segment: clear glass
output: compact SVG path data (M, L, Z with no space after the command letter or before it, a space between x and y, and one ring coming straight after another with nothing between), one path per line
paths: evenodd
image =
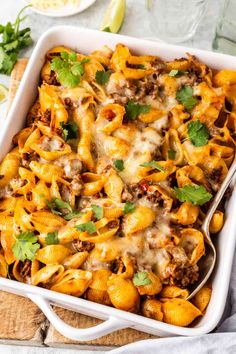
M208 0L148 0L149 13L150 25L152 30L158 38L171 43L176 43L183 42L193 37L200 22L204 14Z
M236 55L236 0L226 0L224 6L222 13L217 25L216 30L215 37L213 43L213 50L233 55Z

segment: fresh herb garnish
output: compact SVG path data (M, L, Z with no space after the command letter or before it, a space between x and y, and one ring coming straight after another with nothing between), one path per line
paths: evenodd
M150 105L142 105L138 103L136 103L132 100L129 100L129 101L125 107L126 111L125 117L129 120L135 120L140 114L147 113L150 111Z
M91 234L95 233L97 229L96 230L96 226L94 222L92 221L88 221L90 222L83 223L79 225L76 225L75 228L80 231L83 232L89 232L87 233Z
M153 160L154 161L146 162L143 163L139 166L146 167L150 167L154 169L156 169L162 172L164 171L164 168L160 166L157 162Z
M123 171L124 169L124 164L123 160L115 160L113 163L115 167L118 171Z
M48 233L46 237L45 236L45 240L47 244L48 245L54 245L59 243L58 235L58 231L56 231L54 232Z
M57 198L53 198L52 201L46 200L46 203L49 208L52 212L54 214L59 215L68 221L76 217L79 217L84 214L81 212L72 208L69 203L65 202L62 200Z
M168 157L170 160L174 160L176 155L176 151L172 150L174 149L169 149L168 152Z
M152 282L149 278L147 273L145 272L139 272L135 274L133 278L133 282L135 286L143 286L151 284Z
M136 208L135 204L131 202L127 201L124 206L123 213L124 211L124 214L132 213Z
M97 83L101 85L103 85L107 83L111 74L111 72L107 71L108 72L104 71L97 71L95 77Z
M176 187L174 188L175 192L176 198L182 202L189 202L195 205L202 205L209 201L212 197L212 194L211 194L206 190L204 186L192 185L187 185L182 188L178 188Z
M77 218L82 216L84 213L77 210L72 209L74 210L73 211L65 215L63 215L63 218L68 221L72 219L77 217Z
M198 102L198 100L194 97L193 96L193 91L192 87L188 86L183 86L182 88L177 91L176 95L176 99L184 105L184 106L188 111L192 109Z
M104 214L104 212L103 207L96 205L92 204L94 205L91 205L91 208L93 212L96 219L99 220L103 218Z
M137 64L136 67L137 69L141 69L145 70L146 69L144 65L142 64Z
M173 69L173 70L170 71L169 74L170 77L174 77L183 75L188 73L189 72L185 71Z
M85 58L80 61L78 61L77 56L77 54L73 52L69 53L65 52L61 52L60 57L56 57L52 59L51 66L51 70L52 70L57 74L57 78L60 83L64 86L69 88L73 88L79 85L81 78L81 77L84 73L84 64L90 61L89 60L88 58Z
M63 135L65 141L72 139L76 139L78 136L78 127L76 123L77 122L73 122L67 123L61 122L60 125L62 129Z
M111 32L111 31L110 27L106 27L101 31L107 32Z
M62 213L61 209L66 209L70 212L72 212L72 207L68 203L63 201L63 200L56 198L52 198L52 201L46 200L46 202L47 206L51 209L52 213L58 215L63 215L63 211Z
M207 128L204 124L199 121L201 120L197 120L189 123L187 127L188 132L188 136L194 146L198 146L197 147L206 145L208 142L209 136L209 132Z
M13 253L16 259L20 260L21 261L25 261L26 259L31 261L35 259L36 251L40 248L40 244L36 241L38 241L37 237L35 236L33 232L29 232L27 231L20 234L16 237L16 241L12 248Z
M26 16L22 17L21 18L22 12L29 6L25 6L18 14L14 23L8 22L5 26L0 24L0 33L2 37L0 45L0 73L10 75L11 72L17 60L18 55L20 50L31 45L32 43L32 39L30 34L32 29L26 28L20 30L20 26L22 22L26 19Z

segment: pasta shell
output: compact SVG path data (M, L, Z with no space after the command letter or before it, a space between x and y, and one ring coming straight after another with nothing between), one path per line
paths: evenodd
M72 254L72 251L68 248L62 245L49 245L47 246L42 248L37 251L36 258L38 260L42 263L47 265L52 264L61 264L65 258Z
M143 315L149 318L150 318L154 319L158 321L163 321L163 317L164 317L162 310L162 303L156 299L147 299L142 303L141 310Z
M188 297L189 293L190 292L186 289L183 289L173 285L168 285L164 287L161 292L160 295L162 298L182 298L184 299Z
M151 226L155 219L155 213L151 208L144 206L138 205L134 211L134 212L128 214L125 218L123 225L123 229L125 234L128 235L132 234L138 231L140 231L150 226Z
M210 233L217 233L222 229L224 222L224 213L218 210L217 209L213 216L210 222L209 229L210 229Z
M51 290L57 291L62 293L69 294L75 296L80 296L85 292L92 280L92 274L90 271L80 270L72 270L72 269L66 271L56 284L51 287Z
M0 256L0 275L1 277L6 278L8 274L8 266L6 261L3 255L1 253Z
M46 266L42 268L34 274L32 275L31 280L31 281L33 285L37 285L41 283L46 284L52 284L56 282L62 275L64 271L64 267L61 265L46 265Z
M12 264L15 260L14 254L13 253L12 248L15 243L15 239L12 231L1 231L1 245L3 249L4 253L4 257L8 265Z
M108 293L113 306L119 309L132 312L137 312L139 305L140 299L139 294L137 290L133 284L132 280L123 278L118 275L113 274L109 279L107 283L108 289Z
M211 287L206 285L207 286L202 287L191 300L194 305L203 313L206 309L210 301L211 297L212 291Z
M66 224L65 220L59 216L51 213L51 212L41 210L43 211L37 211L31 214L30 219L30 220L34 226L35 229L40 233L48 233L53 232L61 227Z
M29 166L35 175L40 179L47 183L51 183L53 178L54 177L55 177L59 178L63 176L63 170L61 167L51 164L43 164L36 161L31 161Z
M93 279L87 290L86 294L86 298L91 301L107 305L111 305L111 303L107 290L107 282L112 273L110 270L104 269L98 269L100 270L95 270L93 273Z
M204 237L202 233L200 231L191 228L181 229L181 236L180 241L178 245L179 246L183 247L190 260L190 264L195 265L199 260L205 253Z
M20 165L20 158L19 153L17 149L15 149L10 152L10 154L9 152L3 160L0 165L0 174L2 177L0 180L0 188L2 188L6 186L10 181L11 179L16 178L17 178L18 174L18 169Z
M62 263L66 270L67 269L77 269L81 267L84 262L85 262L89 255L90 254L86 251L82 251L84 252L79 252L72 255L70 255L64 259Z
M155 295L161 292L162 288L162 283L160 279L157 275L152 272L147 272L147 276L148 278L151 282L151 284L144 285L140 286L137 286L138 291L140 295Z
M182 299L175 298L168 301L162 304L162 310L164 314L164 322L174 325L183 327L187 326L191 323L192 323L195 318L202 315L202 312L190 302Z

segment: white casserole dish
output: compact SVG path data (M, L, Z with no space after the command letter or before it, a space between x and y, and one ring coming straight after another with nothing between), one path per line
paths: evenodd
M75 297L59 293L7 279L0 278L0 289L27 297L37 304L55 328L66 337L76 340L92 340L122 328L131 327L138 330L160 336L182 335L189 336L200 335L210 332L215 328L221 317L225 306L228 289L236 239L235 235L236 229L236 189L227 205L225 226L216 240L217 254L217 263L213 279L213 290L211 300L206 313L193 328L183 328L156 321L142 316L130 313ZM192 53L209 66L217 69L228 68L236 70L236 58L231 56L165 44L118 35L74 27L59 26L47 31L38 42L34 50L7 118L1 128L0 137L0 160L10 150L12 138L25 124L25 118L28 111L37 96L37 88L40 72L45 59L46 52L53 47L59 45L64 45L86 54L106 44L112 48L118 43L122 42L127 45L130 49L138 54L148 54L157 55L166 60L184 56L186 52ZM62 321L54 312L50 304L56 305L104 320L104 322L94 327L83 329L73 328Z

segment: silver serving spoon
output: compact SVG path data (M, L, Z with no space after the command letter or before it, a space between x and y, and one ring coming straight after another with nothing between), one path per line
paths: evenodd
M200 275L199 280L193 286L189 295L186 299L188 300L192 298L205 284L209 278L213 271L215 265L216 259L216 250L214 245L211 239L209 230L210 222L227 188L231 182L233 178L236 171L236 154L227 175L221 186L219 190L215 196L211 205L206 215L201 228L202 233L204 234L206 247L206 256L201 259L198 264L199 265Z

